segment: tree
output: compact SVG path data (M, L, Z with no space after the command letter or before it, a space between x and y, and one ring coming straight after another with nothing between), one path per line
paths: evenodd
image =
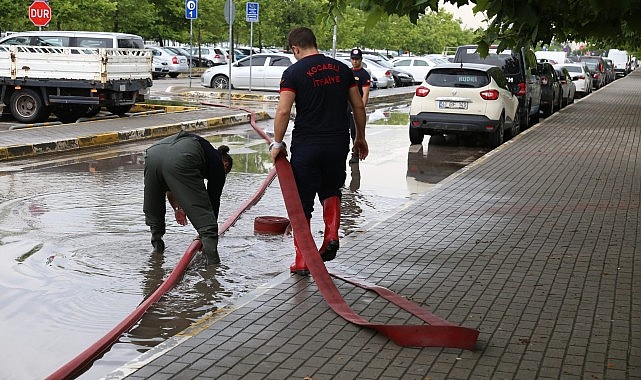
M485 12L491 21L490 26L479 35L477 42L486 53L489 45L498 42L500 49L547 44L554 38L560 41L574 40L581 41L598 41L605 42L612 46L624 46L632 50L641 48L641 25L638 21L641 17L641 0L621 0L606 2L589 1L531 0L526 2L518 0L447 0L456 5L474 4L474 11ZM394 14L409 17L412 22L417 22L420 16L428 10L438 11L438 0L328 0L330 11L344 8L346 3L364 10L373 18L380 17L384 14Z

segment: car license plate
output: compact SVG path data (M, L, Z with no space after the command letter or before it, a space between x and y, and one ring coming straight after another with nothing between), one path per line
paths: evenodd
M467 102L453 101L446 101L442 100L440 101L439 102L439 108L444 109L467 109L468 107Z

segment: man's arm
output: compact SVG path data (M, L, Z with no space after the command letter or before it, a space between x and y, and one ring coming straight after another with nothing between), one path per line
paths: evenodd
M287 129L292 108L295 98L295 93L291 91L281 91L279 101L275 112L274 123L274 142L276 145L270 151L270 155L274 161L281 152L287 154L286 148L283 146L278 146L278 143L282 143Z
M364 107L366 107L368 102L370 90L370 86L363 86L362 89L363 93L362 96L362 100Z
M166 194L167 198L175 213L175 218L178 223L183 226L187 224L187 220L185 212L180 205L171 191L167 191Z
M354 145L358 152L359 158L362 160L366 158L368 154L368 146L365 137L366 116L364 103L356 86L350 88L349 95L349 101L351 106L355 124L356 135L354 141Z

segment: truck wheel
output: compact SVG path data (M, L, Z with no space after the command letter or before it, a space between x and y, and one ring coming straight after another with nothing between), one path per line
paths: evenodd
M101 110L101 106L99 105L91 105L88 110L84 116L85 117L90 118L94 117L99 114Z
M107 110L113 114L120 116L124 115L125 113L129 112L132 107L132 105L122 105L118 106L106 106Z
M67 105L53 110L54 115L63 123L74 123L80 118L85 116L89 110L90 106L86 105Z
M11 95L10 104L11 113L16 120L22 123L36 123L41 122L47 119L50 113L48 107L46 107L42 98L38 92L27 88L16 91Z

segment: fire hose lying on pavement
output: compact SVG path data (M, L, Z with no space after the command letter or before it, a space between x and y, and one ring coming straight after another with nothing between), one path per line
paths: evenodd
M443 347L473 350L476 344L479 331L474 329L459 326L432 314L405 298L385 288L359 280L358 281L336 273L329 273L318 251L302 208L291 166L286 158L281 155L275 160L275 165L254 195L223 223L218 234L223 235L247 209L258 202L277 174L288 214L293 228L300 237L299 246L305 262L324 299L333 310L344 319L359 326L370 328L383 334L400 346L413 347ZM98 341L72 360L47 377L47 379L68 379L78 375L113 344L122 334L130 329L144 314L149 307L158 300L178 282L197 252L202 248L201 240L195 239L189 246L181 259L169 276L152 294L119 324ZM332 277L366 290L372 291L395 305L427 323L419 325L400 325L371 323L355 313L345 301L333 281ZM270 144L272 139L256 126L254 113L245 109L251 116L251 124L255 131ZM208 106L222 106L215 104L202 103Z

